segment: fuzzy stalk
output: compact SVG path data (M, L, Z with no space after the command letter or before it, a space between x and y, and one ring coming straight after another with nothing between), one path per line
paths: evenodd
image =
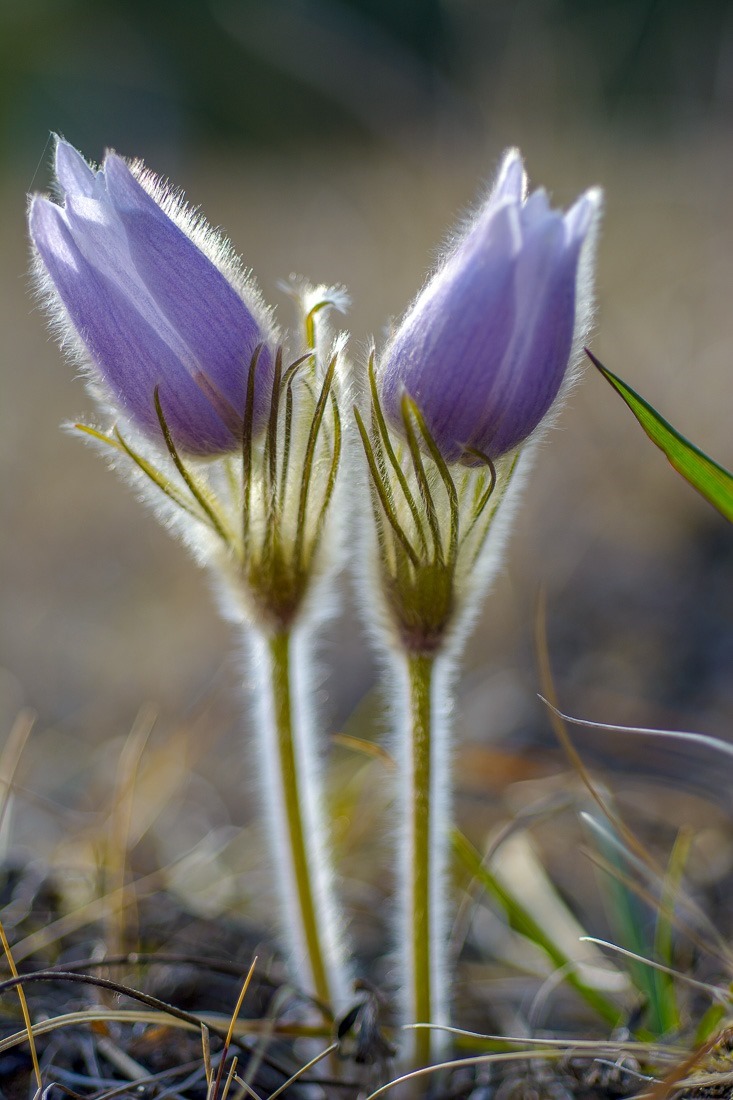
M411 761L410 776L410 796L407 811L410 815L410 843L412 857L408 883L410 920L412 927L412 951L410 984L413 1008L410 1015L418 1022L432 1022L433 997L438 986L432 965L432 929L435 919L430 903L431 859L431 806L430 799L431 777L431 694L433 662L430 657L419 655L408 658L408 671L410 686ZM424 1028L415 1034L414 1051L417 1062L426 1066L431 1061L431 1033Z
M252 639L258 649L260 741L264 755L264 797L272 856L276 869L283 915L281 925L298 975L308 991L330 1012L343 1008L348 991L326 853L326 825L321 808L321 785L313 764L317 753L312 737L309 692L305 690L308 679L296 631L284 630L266 635L257 632Z
M405 1022L444 1024L448 1023L448 1006L446 997L448 936L445 878L449 856L448 753L444 706L437 689L447 687L441 674L442 659L433 654L404 652L401 656L403 703L396 733L403 755L404 795L398 803L403 837L399 903L403 936L400 954L402 968L403 1018ZM445 1034L419 1027L410 1033L412 1037L405 1058L406 1064L421 1066L434 1062L445 1046Z

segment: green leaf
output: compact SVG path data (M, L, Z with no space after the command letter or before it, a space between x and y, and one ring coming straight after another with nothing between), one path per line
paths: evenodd
M709 1040L721 1022L725 1019L728 1014L728 1008L725 1004L713 1003L705 1012L700 1019L694 1034L693 1042L695 1046L701 1045Z
M622 1011L600 991L584 982L579 975L573 962L567 955L552 939L535 919L499 880L484 862L481 856L464 834L456 828L452 831L452 843L455 855L463 866L503 910L510 927L530 940L545 953L556 968L565 972L565 979L580 995L594 1011L613 1027L619 1026Z
M621 379L608 370L591 352L585 349L587 354L599 371L620 395L631 410L652 442L661 449L671 464L693 487L729 521L733 523L733 475L715 462L679 433L647 402Z

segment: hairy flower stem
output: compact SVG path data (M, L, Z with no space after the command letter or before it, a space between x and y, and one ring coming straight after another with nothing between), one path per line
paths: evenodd
M405 791L400 801L403 841L400 881L401 945L403 998L402 1019L405 1024L414 1023L444 1025L448 1023L448 909L445 880L449 856L450 789L445 694L450 692L449 671L445 658L438 653L404 651L401 658L404 705L402 712L404 729L397 731L402 744ZM446 1050L446 1033L426 1028L415 1028L404 1054L404 1065L418 1068L435 1062Z
M415 1022L432 1022L437 975L433 974L432 944L435 932L430 893L432 841L431 798L432 753L431 748L433 658L425 655L413 655L408 658L408 672L410 689L411 759L411 795L408 807L412 862L408 887L412 941L411 945L412 957L411 994L413 1002L411 1015ZM431 1032L427 1029L417 1029L414 1041L414 1057L417 1065L428 1065L431 1060Z
M270 720L262 731L264 737L269 739L268 798L273 800L275 811L282 819L273 823L274 840L278 848L277 857L285 901L290 911L290 934L295 941L295 951L302 956L298 972L302 975L310 974L311 991L324 1006L333 1008L339 1002L339 991L335 989L331 969L337 960L326 956L324 942L334 924L328 915L318 910L328 902L313 882L318 870L318 853L313 850L325 839L316 832L325 827L324 823L311 821L304 802L304 787L307 780L300 765L303 747L298 745L299 730L296 726L297 716L302 714L302 706L294 707L293 662L292 658L293 634L289 631L272 634L267 640L267 655L264 676L268 679L269 703L264 709Z

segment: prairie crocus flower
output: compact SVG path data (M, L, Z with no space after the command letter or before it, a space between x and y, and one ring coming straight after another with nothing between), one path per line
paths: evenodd
M526 178L520 154L513 150L505 158L496 184L486 203L406 314L380 360L380 389L383 406L392 424L402 425L401 395L408 393L420 409L431 435L446 461L476 461L475 451L495 460L523 442L545 418L561 390L570 365L579 352L578 329L588 322L583 283L577 284L583 247L597 220L601 194L596 188L585 193L565 215L551 208L545 190L539 189L526 198Z
M551 209L543 190L525 199L525 172L518 152L508 152L491 195L397 327L381 356L372 355L369 367L369 400L355 412L369 471L374 521L365 538L365 612L394 681L392 693L399 765L402 836L400 845L398 955L402 967L403 1023L449 1023L448 937L451 916L447 890L451 803L450 766L450 718L457 663L465 638L498 565L511 513L538 429L546 423L579 355L590 316L590 267L601 193L590 190L564 215ZM423 1028L413 1031L407 1061L413 1065L436 1059L446 1041L444 1033Z
M42 284L56 308L56 315L70 322L72 341L96 383L101 383L111 403L147 434L161 438L154 397L156 389L173 439L182 452L211 457L237 450L241 444L248 374L256 355L258 383L254 411L255 430L262 426L269 402L269 381L272 376L272 325L258 295L226 243L150 173L110 152L99 170L93 169L69 143L57 140L55 166L60 204L38 195L30 202L29 225Z
M327 1008L342 1011L350 992L342 933L334 896L310 665L313 636L332 605L327 593L342 552L338 479L343 436L339 406L344 340L330 337L326 319L329 309L344 302L340 289L296 286L298 325L282 343L264 306L228 246L139 164L130 164L111 152L97 172L67 143L58 141L55 160L60 204L38 196L30 204L30 227L41 288L63 336L87 366L94 394L114 421L106 430L76 425L141 492L169 531L179 536L214 579L222 613L241 627L254 667L254 692L258 715L254 734L270 858L279 890L280 931L297 983Z

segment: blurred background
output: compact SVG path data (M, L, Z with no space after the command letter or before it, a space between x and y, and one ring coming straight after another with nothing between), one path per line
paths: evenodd
M490 181L504 147L520 146L532 180L565 206L591 183L605 187L606 205L598 262L595 353L724 465L733 467L733 215L733 7L722 0L22 0L0 0L1 377L0 430L0 737L23 739L25 707L38 715L18 765L11 848L35 859L79 856L79 829L113 798L117 763L130 731L158 715L146 744L171 782L155 786L135 845L142 871L209 843L228 852L249 812L249 759L244 749L238 685L248 675L212 605L205 579L92 453L59 429L63 420L91 414L90 401L50 337L32 296L24 224L25 195L49 186L50 131L58 131L95 161L109 145L169 177L230 236L285 321L289 310L277 282L292 272L350 287L353 357L410 301L446 233ZM462 747L456 766L466 805L483 814L503 783L563 768L538 691L533 632L538 593L546 593L549 646L561 701L566 710L595 720L693 729L728 738L733 718L733 530L676 477L605 383L589 369L542 450L513 535L506 566L469 645L458 720ZM322 694L326 728L374 737L380 726L374 667L347 594L344 615L324 637ZM632 740L577 733L579 745L634 795L636 778L673 780L675 815L691 790L725 804L730 780L709 762ZM200 897L221 899L221 866L206 879ZM187 890L198 880L187 863Z

